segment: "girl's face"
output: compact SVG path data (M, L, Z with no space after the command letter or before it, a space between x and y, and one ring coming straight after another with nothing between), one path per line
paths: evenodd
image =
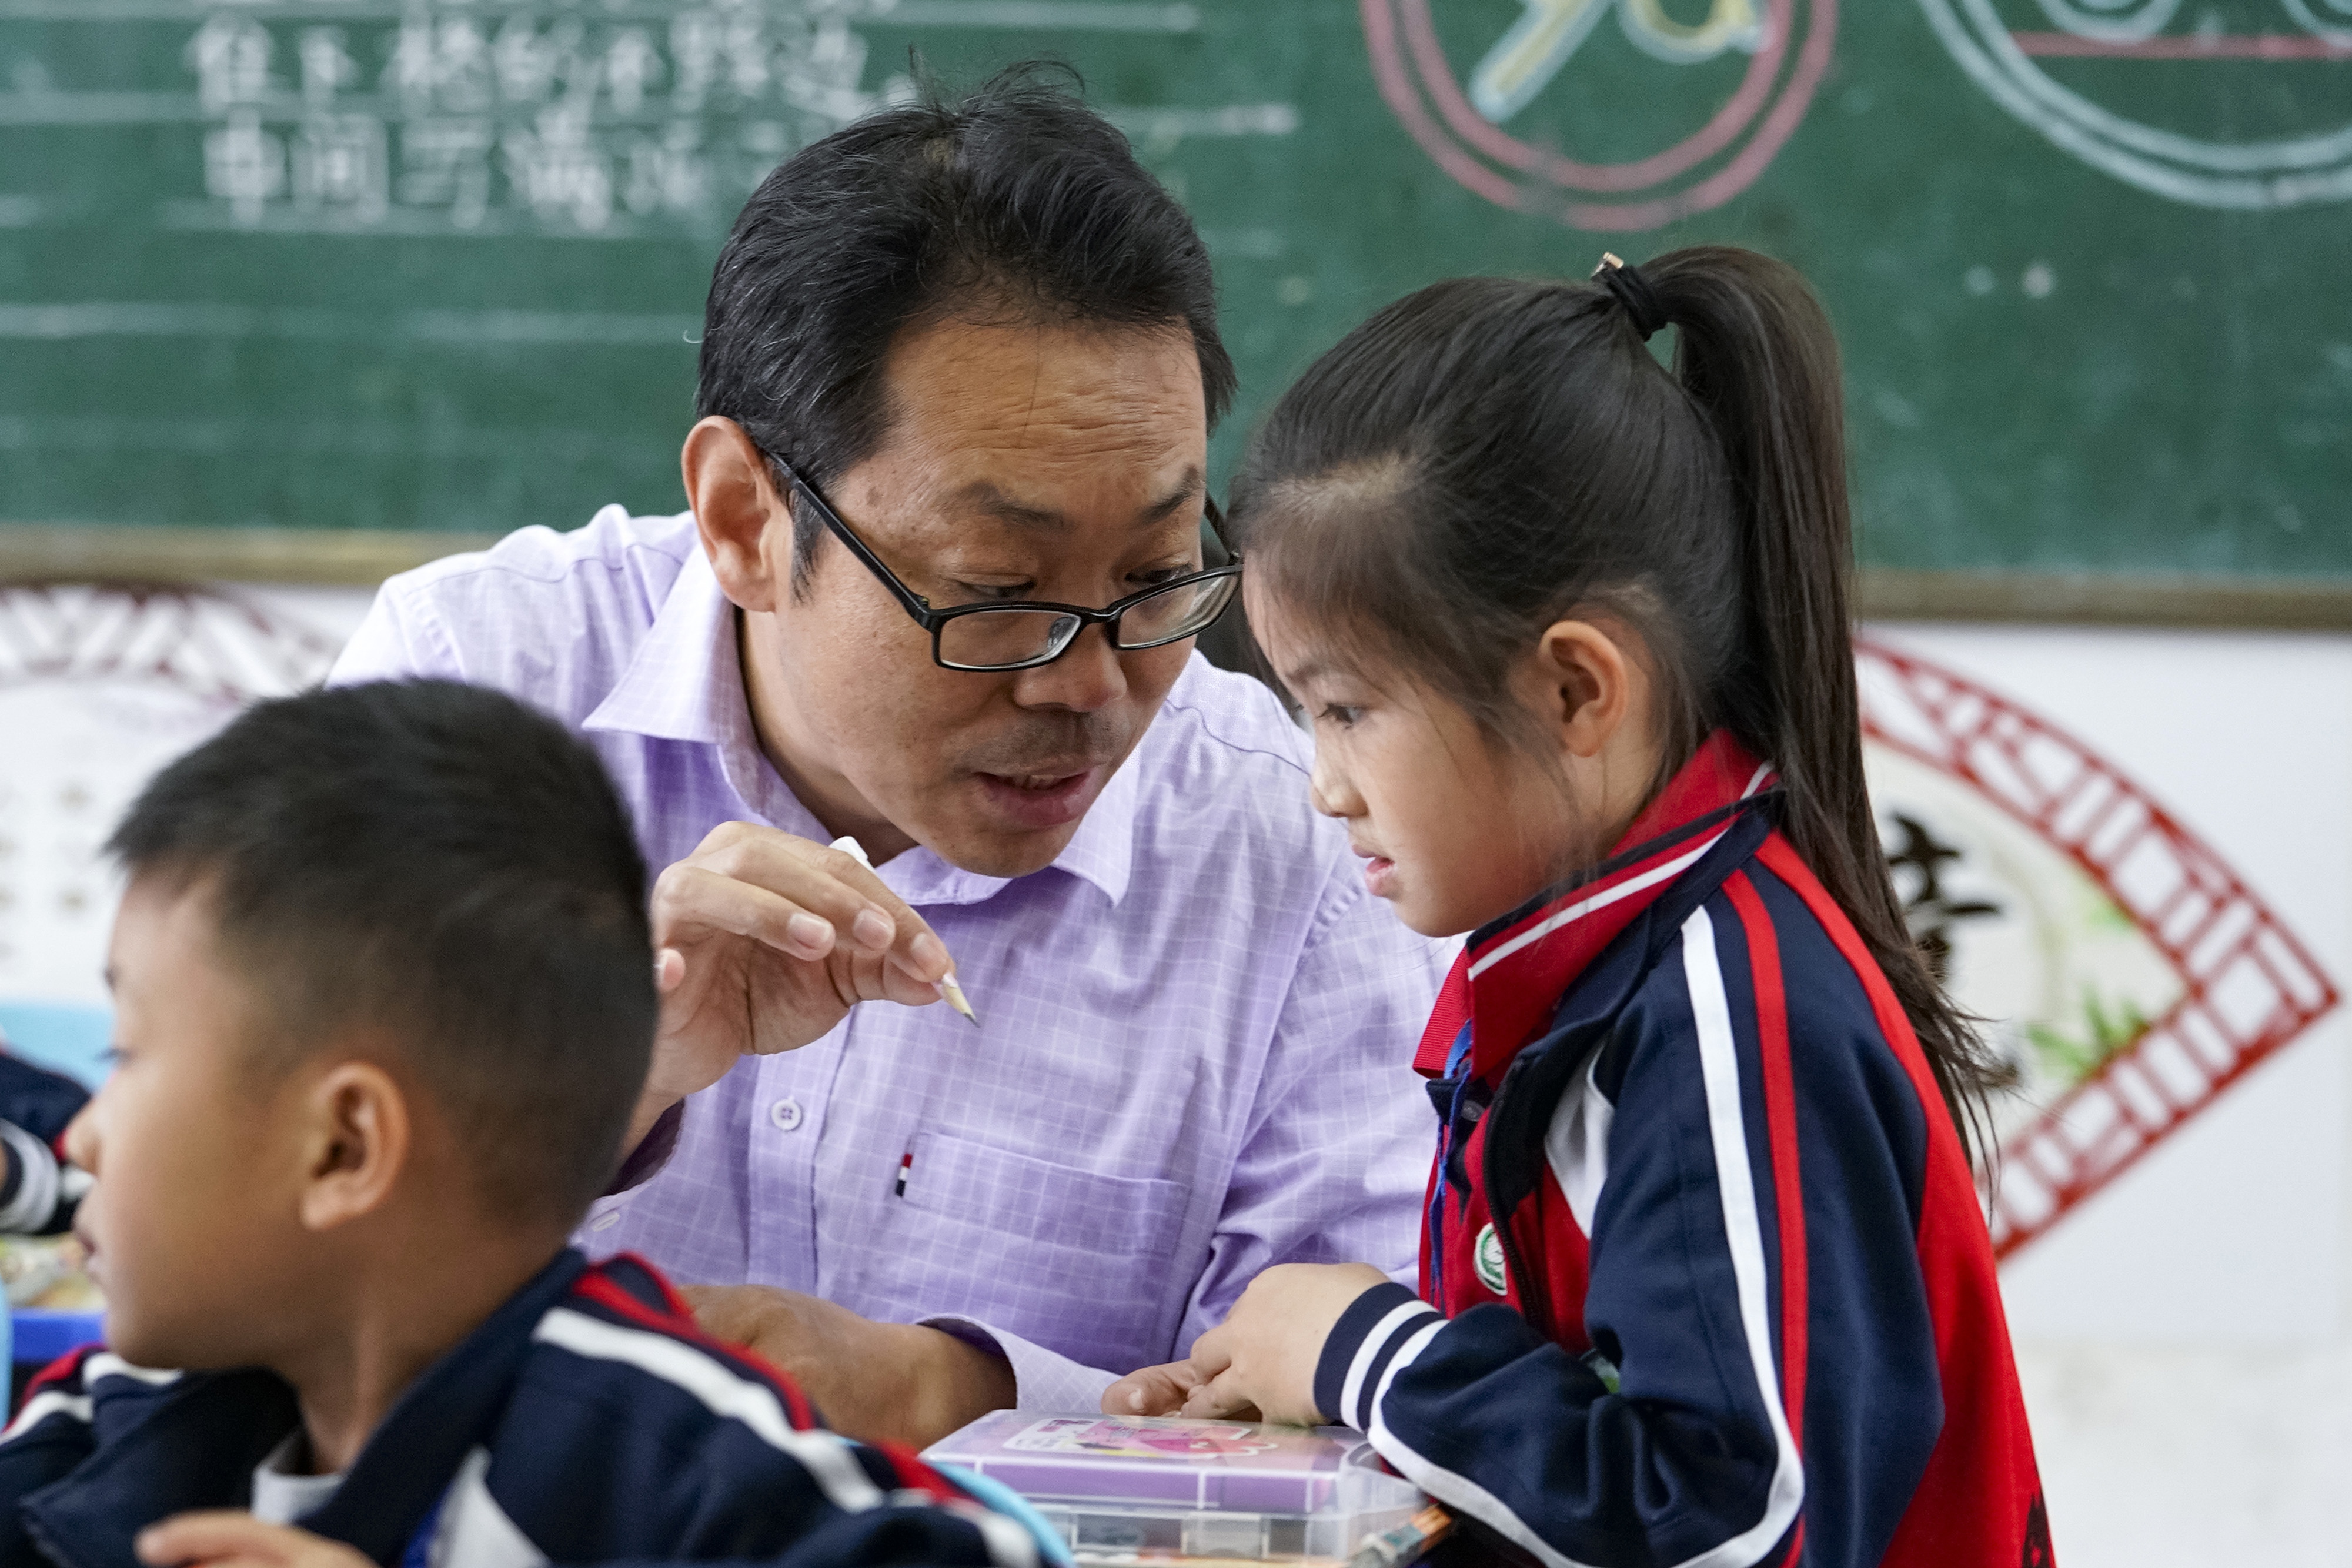
M1363 867L1368 892L1390 902L1403 923L1423 935L1441 937L1472 930L1526 902L1560 874L1580 836L1560 777L1538 758L1492 743L1467 712L1409 677L1390 670L1371 675L1331 660L1329 646L1302 617L1245 579L1249 620L1279 675L1306 710L1316 745L1311 795L1316 809L1342 821Z

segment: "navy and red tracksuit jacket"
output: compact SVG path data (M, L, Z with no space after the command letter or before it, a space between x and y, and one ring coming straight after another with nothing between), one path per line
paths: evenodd
M627 1256L594 1265L567 1249L408 1388L370 1438L332 1495L296 1523L390 1568L531 1568L551 1563L647 1568L683 1562L743 1568L1038 1568L1040 1552L1021 1523L986 1510L907 1450L863 1446L822 1429L794 1385L760 1360L703 1336L668 1286L650 1266ZM96 1344L65 1357L36 1381L0 1445L0 1568L140 1568L132 1544L142 1527L188 1510L247 1508L253 1472L300 1420L292 1387L269 1371L158 1372L133 1367Z
M1904 1012L1848 920L1775 829L1773 774L1720 733L1673 780L1608 862L1474 935L1443 992L1418 1059L1442 1120L1424 1237L1421 1296L1392 1284L1366 1292L1328 1337L1316 1376L1319 1409L1363 1431L1394 1468L1479 1526L1550 1568L1575 1566L2037 1568L2051 1562L2042 1494L1978 1193L1956 1131Z

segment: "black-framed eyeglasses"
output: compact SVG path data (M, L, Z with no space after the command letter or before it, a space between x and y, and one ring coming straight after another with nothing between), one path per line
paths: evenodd
M1026 669L1049 664L1068 651L1087 625L1102 624L1113 648L1129 652L1159 647L1197 635L1213 624L1230 605L1239 585L1242 564L1224 543L1222 517L1213 502L1206 504L1203 536L1227 561L1143 590L1099 609L1047 601L985 603L938 610L907 586L868 546L849 528L822 495L787 462L768 455L789 485L805 497L826 528L885 585L908 612L931 636L934 663L950 670L989 673Z

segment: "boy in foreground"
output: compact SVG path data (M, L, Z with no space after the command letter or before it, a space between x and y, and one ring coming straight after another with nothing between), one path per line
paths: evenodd
M110 843L130 876L109 960L118 1012L117 1071L67 1133L68 1154L97 1179L77 1218L109 1301L109 1345L75 1353L38 1379L0 1447L0 1568L45 1562L79 1568L194 1563L343 1568L726 1559L740 1563L1034 1566L1031 1538L919 1465L822 1432L794 1387L767 1366L700 1336L664 1281L632 1259L591 1267L564 1239L614 1172L656 1022L644 873L625 811L593 754L552 722L497 694L436 682L318 692L255 708L154 779Z

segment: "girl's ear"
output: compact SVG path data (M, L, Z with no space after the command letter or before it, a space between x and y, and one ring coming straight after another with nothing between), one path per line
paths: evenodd
M1566 753L1586 760L1600 756L1619 735L1639 701L1640 671L1612 630L1594 622L1570 620L1556 622L1541 633L1528 675L1535 693L1537 712Z
M299 1218L307 1228L321 1232L365 1217L383 1207L407 1164L414 1130L405 1094L391 1074L369 1061L346 1061L327 1071L307 1094L306 1162L299 1197Z
M682 478L699 538L724 594L741 609L759 612L775 611L788 583L792 551L790 511L777 492L768 463L742 428L731 420L711 415L701 420L690 430L681 452ZM772 533L779 548L771 554Z

